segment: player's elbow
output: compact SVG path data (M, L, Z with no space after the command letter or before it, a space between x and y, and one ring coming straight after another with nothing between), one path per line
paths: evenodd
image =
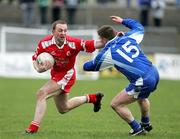
M83 66L83 70L86 71L90 71L90 68L88 63L85 63Z
M83 65L83 70L86 71L95 71L94 68L94 67L92 62L88 62Z
M138 22L137 29L138 31L144 34L144 26L139 23Z

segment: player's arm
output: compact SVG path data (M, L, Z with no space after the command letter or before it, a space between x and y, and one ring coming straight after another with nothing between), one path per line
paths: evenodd
M87 61L89 62L84 63L83 68L84 71L98 71L98 68L97 70L96 65L93 60L91 61Z
M90 53L95 51L96 49L100 49L104 47L104 45L101 40L86 40L84 41L82 40L83 43L81 43L83 47L83 51L87 52L91 52Z
M137 21L133 19L129 18L124 19L118 16L110 16L110 17L112 20L113 21L116 23L121 24L129 28L131 30L127 32L126 31L125 36L127 36L135 40L137 40L135 41L139 44L142 40L144 35L144 27Z
M74 38L70 36L68 36L68 38L70 41L75 43L75 48L79 51L84 51L88 53L92 53L93 52L97 49L103 48L104 46L102 42L100 41L102 40L85 40L77 38Z
M111 61L111 59L109 53L109 49L107 49L103 48L94 59L94 60L86 62L83 66L83 69L86 71L99 71L112 67L113 65Z
M102 40L96 40L94 44L94 45L96 49L100 49L104 47L104 43L103 45Z
M137 29L136 30L138 29L140 31L144 31L144 27L137 21L133 19L129 18L124 19L118 16L110 16L111 20L118 24L122 24L131 29L133 30Z
M85 63L84 62L83 69L86 71L99 71L100 69L101 63L102 65L102 60L101 60L103 56L103 51L102 53L103 49L101 52L99 52L97 56L92 60Z

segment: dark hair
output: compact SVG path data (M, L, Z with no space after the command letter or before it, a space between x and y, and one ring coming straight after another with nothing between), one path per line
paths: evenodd
M116 33L115 29L111 26L107 25L104 25L100 27L97 32L99 36L105 38L109 40L113 39L116 35Z
M52 30L54 30L55 29L57 24L67 24L67 22L63 20L58 20L52 23Z

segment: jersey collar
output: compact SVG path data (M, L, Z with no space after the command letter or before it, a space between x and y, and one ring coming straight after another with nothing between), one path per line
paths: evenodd
M65 46L64 45L68 43L66 38L62 46L58 46L55 40L55 39L54 35L52 39L53 43L54 44L60 49L61 49Z

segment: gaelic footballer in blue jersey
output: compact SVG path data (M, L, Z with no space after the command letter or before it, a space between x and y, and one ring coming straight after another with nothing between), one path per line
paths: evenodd
M124 120L129 124L132 129L129 134L135 136L133 135L138 135L143 134L147 131L151 131L152 127L149 116L150 103L148 99L149 95L156 89L159 79L159 75L156 69L144 54L141 49L139 45L143 38L144 32L144 27L140 23L135 20L129 18L127 19L123 19L117 16L111 16L112 21L116 23L121 24L131 29L125 33L121 32L117 32L113 27L106 25L99 28L98 32L101 42L104 46L104 47L95 58L95 59L84 64L84 71L99 71L113 66L120 72L125 75L130 82L128 86L114 97L111 103L111 106L116 113ZM127 107L127 105L137 101L140 107L141 113L141 123L138 123L134 118L131 112Z

